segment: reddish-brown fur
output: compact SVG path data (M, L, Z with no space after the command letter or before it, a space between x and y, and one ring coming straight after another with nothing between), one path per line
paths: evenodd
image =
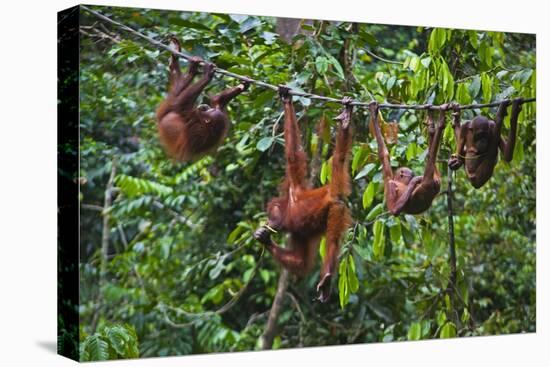
M172 54L169 66L170 73L169 77L170 83L168 96L160 105L157 110L158 129L160 140L168 154L173 158L183 161L193 160L214 152L222 143L228 132L230 121L225 107L231 99L235 97L247 88L248 84L244 83L229 89L211 98L212 106L205 105L195 106L196 100L203 90L213 78L215 66L209 63L205 64L203 76L192 85L193 80L197 74L199 65L202 61L199 57L193 57L189 62L189 67L186 74L181 73L178 58ZM181 48L177 39L172 38L172 47L179 52Z
M447 106L442 106L438 122L434 132L432 116L428 113L429 135L429 150L426 164L423 176L414 176L413 171L406 167L400 167L394 173L391 167L390 156L383 139L378 120L378 104L374 102L369 106L371 122L378 146L379 154L379 158L382 164L384 181L384 191L388 210L394 215L398 215L402 212L410 214L418 214L423 212L429 208L433 200L440 191L440 175L436 165L437 154L445 124L445 113Z
M497 112L495 121L490 120L483 116L477 116L472 120L466 121L461 126L460 116L458 105L454 105L453 121L457 146L457 152L450 157L448 164L452 170L457 170L460 166L464 165L468 179L475 188L479 188L485 184L491 177L495 166L498 161L498 149L502 151L504 160L508 162L512 160L515 146L518 116L521 110L522 99L517 99L512 102L512 110L509 135L507 140L501 137L501 132L503 120L507 113L507 107L510 102L506 101L501 103Z
M281 86L280 93L284 103L285 115L284 135L285 141L286 173L280 188L280 196L272 199L267 205L268 223L255 232L255 238L264 244L277 261L294 274L302 276L308 273L313 267L322 235L326 235L327 251L320 275L320 281L317 287L319 301L326 302L330 292L330 280L334 273L341 239L351 222L349 211L343 200L350 194L349 155L352 143L352 134L350 125L351 113L350 99L345 99L346 110L338 117L340 121L337 134L335 151L332 163L332 178L330 184L319 188L312 188L307 178L307 156L303 149L292 100L287 88ZM270 228L277 231L289 233L287 248L281 248L270 238Z

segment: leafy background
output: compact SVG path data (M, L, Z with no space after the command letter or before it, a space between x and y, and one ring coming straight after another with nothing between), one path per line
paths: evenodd
M166 93L168 55L82 11L81 24L80 117L81 258L80 267L80 360L98 360L263 349L261 339L277 287L280 269L251 237L252 231L265 220L265 202L275 193L284 171L281 107L273 91L253 87L229 106L233 123L229 136L216 155L189 164L169 160L158 143L154 111ZM355 222L344 241L339 258L339 275L329 304L312 302L319 267L303 280L290 279L278 319L273 348L280 348L535 332L535 104L525 104L520 117L516 149L512 163L498 162L493 178L482 188L474 191L461 169L454 178L454 215L458 272L455 286L449 286L450 269L446 194L447 171L445 162L455 147L452 131L447 127L439 156L443 192L426 214L393 217L385 210L381 171L374 140L368 131L366 112L358 109L352 159L353 192L349 201ZM181 39L186 52L214 61L221 68L269 82L336 98L346 94L360 100L396 103L490 102L509 97L535 97L535 35L318 21L290 22L267 17L96 7L99 11L158 40L172 33ZM339 107L297 97L296 102L313 181L320 185L330 180L333 121ZM384 110L384 120L398 123L397 143L389 145L393 164L422 172L427 147L423 112ZM211 95L236 81L217 77L206 92ZM495 113L491 110L465 112L463 118L471 118L474 113Z

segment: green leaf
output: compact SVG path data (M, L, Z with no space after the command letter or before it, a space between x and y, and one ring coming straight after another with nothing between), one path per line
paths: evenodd
M445 96L447 100L451 100L453 96L454 92L454 78L451 73L445 60L441 59L440 72L441 75L443 80L443 88L442 88L445 93Z
M178 185L185 183L192 179L199 174L199 173L213 162L213 158L210 156L205 156L205 157L189 165L189 166L182 170L182 172L177 175L175 179L175 184Z
M516 140L516 144L514 148L513 157L512 162L516 164L517 164L521 163L524 159L524 151L523 142L520 140Z
M115 182L122 192L129 197L133 197L140 196L147 194L154 194L160 196L170 195L174 191L171 187L152 181L141 178L133 177L122 174L115 177Z
M336 71L336 73L340 78L341 79L345 79L344 73L343 69L338 60L331 55L327 55L327 58L330 64L333 65Z
M362 41L366 42L369 46L373 47L377 46L378 43L376 38L370 33L366 32L364 28L362 27L361 26L359 33L359 37Z
M187 28L191 28L199 30L208 31L212 31L209 27L202 23L190 21L185 19L179 18L177 21L177 25L181 27Z
M327 73L329 64L329 60L326 57L322 56L317 56L315 60L315 65L316 69L319 74L323 75Z
M506 78L505 77L509 74L509 71L507 70L502 70L496 73L497 80L498 79L502 81Z
M410 325L407 336L408 338L408 340L420 340L421 338L421 334L422 330L421 329L421 325L419 322L415 322Z
M270 148L274 141L274 138L272 137L264 137L257 143L256 147L259 151L263 152Z
M428 45L429 52L432 54L438 54L441 49L445 44L447 38L447 34L445 29L440 28L436 28L431 31L429 42Z
M321 184L325 185L328 179L328 166L327 161L324 161L321 168L320 175L320 180Z
M487 73L483 73L481 77L482 91L483 98L484 102L489 103L491 102L492 96L492 87L493 83L492 79Z
M524 70L523 70L518 73L516 73L512 79L512 80L516 80L516 79L520 80L520 81L522 85L525 85L529 79L532 75L533 74L533 70L531 69L526 69Z
M263 269L261 269L259 273L260 275L260 276L265 284L268 284L270 277L270 271ZM253 272L254 268L253 268L249 270L252 270Z
M506 99L513 95L517 89L512 86L511 86L509 87L508 87L496 95L495 98L497 100L501 100ZM519 82L514 82L514 84L518 84L520 82L518 81Z
M355 173L359 167L363 165L366 158L367 158L369 150L367 144L362 144L356 151L353 156L351 168L352 168L352 174L356 174Z
M411 141L408 145L406 152L406 159L409 161L416 157L417 153L417 147L416 143L412 142Z
M468 38L471 45L474 49L477 49L479 45L478 36L476 31L468 31Z
M368 163L354 178L354 180L357 180L368 175L371 171L373 171L376 166L374 163Z
M201 303L206 303L207 301L211 301L215 304L219 304L222 301L224 293L224 288L223 284L220 284L212 288L207 292L204 295L201 300Z
M368 185L365 191L364 191L362 203L363 204L363 208L366 209L370 207L373 201L375 192L376 185L372 180Z
M432 234L431 229L427 228L423 228L422 231L422 243L426 253L428 257L432 259L438 255L439 245L439 241L434 240Z
M467 282L463 279L458 283L458 289L460 292L462 298L462 302L463 300L465 304L468 304L469 302L469 293L468 286Z
M383 203L379 203L369 212L366 218L367 221L371 221L375 219L376 217L382 213L384 208L384 204Z
M384 227L385 227L383 220L378 220L374 223L373 230L374 234L373 249L373 254L376 259L379 259L383 257L385 245Z
M110 346L113 348L118 355L123 356L126 354L125 345L128 340L129 342L129 337L123 327L117 326L113 326L115 327L108 328L105 333L109 341Z
M487 59L487 55L486 51L488 48L488 46L486 42L482 41L479 46L477 50L477 53L479 58L483 64L488 65L489 61Z
M463 313L461 317L461 321L464 323L466 323L470 320L470 316L469 312L467 308L464 308L463 311Z
M404 244L410 245L416 242L416 237L409 227L409 223L405 222L401 224L401 229L403 241L406 243Z
M460 83L457 88L456 96L456 100L461 104L468 104L472 102L470 94L467 87L466 83Z
M431 321L427 320L425 320L421 322L422 327L422 337L425 337L429 335L431 326Z
M209 272L209 278L213 280L217 278L221 273L224 269L224 262L226 258L226 256L220 256L215 263L215 265Z
M249 31L262 25L262 21L257 17L253 16L248 16L245 21L240 24L240 28L239 29L240 33L245 33Z
M227 239L227 243L231 243L230 244L236 243L236 240L239 235L244 231L244 227L237 225L233 231L228 235Z
M407 70L410 64L411 58L410 56L409 56L407 56L404 61L403 64L403 69Z
M392 76L387 80L386 85L387 90L391 90L395 84L397 80L398 79L394 76Z
M348 272L349 288L353 294L354 293L357 292L359 286L359 282L357 277L354 258L350 253L348 256L348 261L349 265L348 268Z
M95 335L90 336L82 343L82 348L85 352L86 358L88 358L83 361L104 361L109 359L109 354L108 343L102 339L99 335L95 334ZM81 355L83 354L81 351Z
M477 75L473 77L471 82L468 88L469 93L472 99L475 99L479 92L481 87L481 79L479 75Z
M260 108L262 107L269 102L273 100L275 94L273 90L268 89L257 93L253 101L253 106L256 108Z
M327 237L323 236L320 241L319 250L319 254L323 262L325 260L326 254L326 238Z
M456 326L451 322L447 322L442 328L440 332L440 338L451 338L456 337Z
M236 163L230 163L225 167L225 171L228 173L234 171L239 168L239 165Z
M338 284L339 292L340 307L344 308L347 303L349 303L349 298L350 294L355 293L358 289L358 280L356 274L355 265L353 257L350 253L341 260L339 267L339 280Z
M275 43L279 36L277 33L275 33L271 32L266 31L262 32L261 36L264 40L267 45L271 45L271 44Z
M444 300L445 302L446 308L448 312L452 312L452 307L450 298L448 294L445 294Z
M145 54L150 58L154 60L156 60L160 54L160 49L159 51L158 49L153 51L145 50Z
M441 327L447 320L446 314L442 311L437 311L436 315L437 325Z
M417 56L412 56L409 63L409 69L412 71L416 72L420 61L420 58Z
M454 142L455 136L455 134L453 126L451 123L447 123L443 135L444 141L448 143L449 144L451 144L451 142Z
M248 268L243 274L243 280L244 282L248 282L250 279L252 275L254 270L253 268Z
M354 251L363 259L366 260L370 260L370 258L369 253L367 249L359 246L360 245L354 244L353 247Z
M274 338L273 346L273 350L276 350L280 348L282 342L281 337L282 336L278 335ZM260 338L257 339L260 340Z
M340 308L341 306L342 310L349 301L349 294L347 274L347 258L345 258L340 262L339 269L339 278L338 282L339 296Z
M418 78L421 78L421 73L417 73L417 75L410 80L408 91L411 97L412 98L416 98L420 88L419 84L420 84L419 80L421 80Z
M422 58L421 61L422 65L427 69L428 69L430 64L432 60L432 59L429 55L428 57Z
M398 217L394 217L395 224L389 227L390 231L390 238L393 243L395 243L399 242L402 237L401 226L401 225L400 221Z

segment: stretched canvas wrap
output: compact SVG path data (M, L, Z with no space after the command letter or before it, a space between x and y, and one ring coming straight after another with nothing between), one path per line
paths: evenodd
M376 24L329 20L298 19L131 8L77 6L58 13L58 195L59 199L58 274L58 352L72 359L86 361L451 338L536 332L535 264L536 38L534 34Z

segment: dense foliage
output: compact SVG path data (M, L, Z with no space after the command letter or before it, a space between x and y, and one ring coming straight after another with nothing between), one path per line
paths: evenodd
M250 235L265 219L265 202L275 193L284 171L281 106L274 92L253 86L229 106L233 125L226 141L216 154L193 163L178 163L168 159L157 140L154 111L166 92L168 54L116 28L98 26L95 16L82 12L80 90L81 278L80 335L82 360L157 356L257 349L277 287L279 268ZM442 193L425 215L392 217L385 209L381 171L375 141L368 131L366 111L358 109L352 159L353 192L349 204L355 221L341 249L338 278L329 304L313 303L319 268L303 280L291 280L279 319L274 348L535 332L535 103L526 104L520 116L518 143L512 163L498 162L494 177L478 191L472 188L461 169L454 178L454 215L458 274L455 285L449 285L449 233L446 196L447 158L454 149L454 137L449 125L438 157L443 178ZM180 38L186 52L214 61L219 67L274 84L285 83L297 89L338 98L345 94L360 100L397 103L490 102L509 97L535 97L535 39L534 35L313 21L304 22L289 44L282 40L273 18L133 9L96 8L103 13L159 40L171 33ZM333 120L340 106L299 98L295 99L316 185L330 180ZM423 111L383 110L384 120L398 122L397 142L390 146L392 162L422 172L427 145ZM211 94L237 82L233 79L217 77L208 89ZM494 114L494 109L464 112L464 119L480 112Z

